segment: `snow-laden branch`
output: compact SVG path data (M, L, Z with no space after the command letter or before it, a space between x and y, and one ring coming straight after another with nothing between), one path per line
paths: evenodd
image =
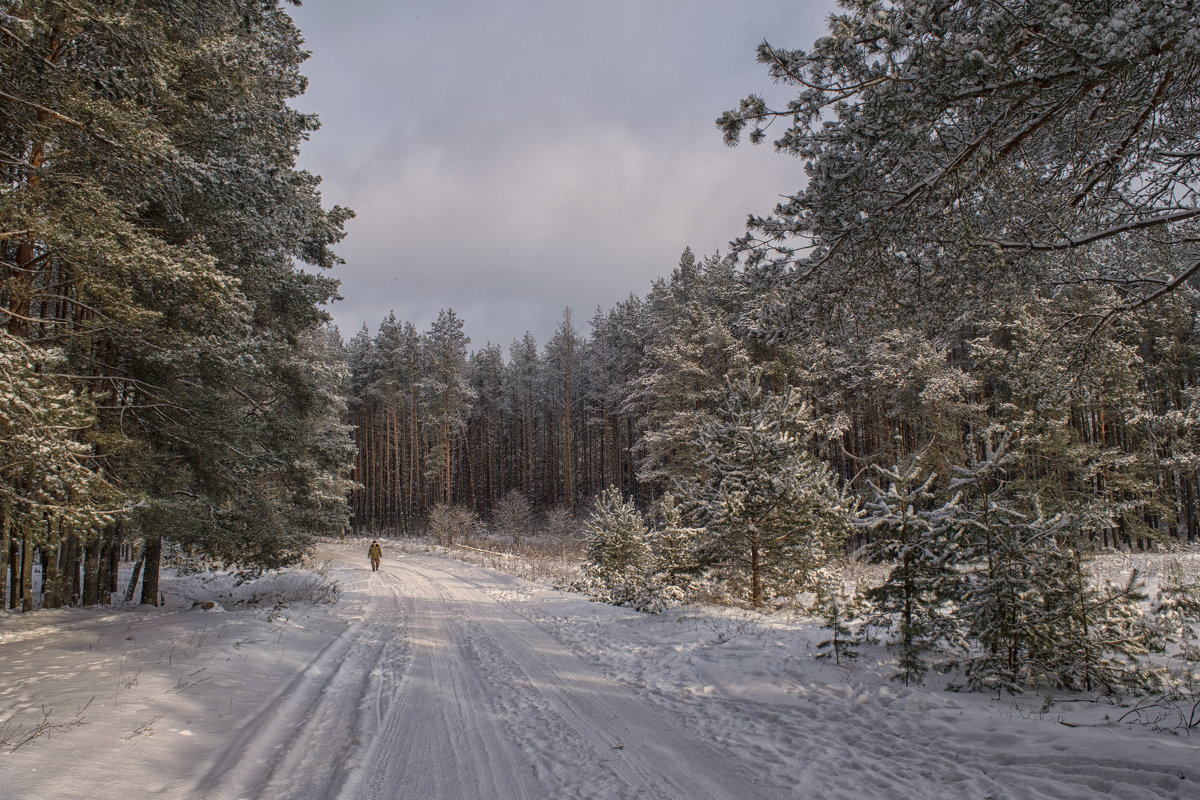
M1170 224L1200 217L1200 209L1189 209L1132 221L1109 227L1081 237L1069 237L1053 242L1024 242L1012 240L1000 240L990 239L984 241L1004 249L1043 251L1061 251L1079 247L1126 233L1148 228Z

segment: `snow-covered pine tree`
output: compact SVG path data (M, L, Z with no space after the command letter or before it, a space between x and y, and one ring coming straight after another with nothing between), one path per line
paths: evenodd
M591 514L584 525L586 547L585 590L598 599L622 605L637 605L648 593L652 563L652 554L649 544L649 531L641 513L632 502L626 499L617 487L609 487L596 500Z
M653 564L653 581L660 596L673 601L684 601L693 595L697 582L704 570L698 549L704 540L704 531L688 523L683 508L672 494L666 494L659 498L653 506L653 514L656 519L649 540Z
M742 342L732 333L726 309L732 304L727 286L713 286L710 294L710 280L732 281L727 262L714 256L698 264L690 248L686 248L670 281L657 281L646 300L652 329L646 333L648 342L638 377L630 385L630 398L644 410L639 422L642 433L638 446L640 457L639 479L654 487L669 487L672 481L696 477L700 453L695 442L698 433L724 399L726 378L747 374L750 359Z
M1141 598L1139 579L1135 573L1126 585L1096 589L1086 566L1087 553L1070 516L1043 514L1037 497L1023 485L1019 438L996 423L970 438L971 463L956 468L952 489L963 493L963 503L954 523L962 527L964 582L960 605L961 637L971 650L963 666L969 688L1016 693L1033 684L1106 691L1153 678L1137 660L1148 651L1152 631L1141 622L1136 606Z
M316 178L295 168L296 149L317 121L287 106L303 89L301 38L280 4L144 3L115 14L105 7L34 2L12 8L0 46L6 76L0 132L6 151L22 155L2 167L9 190L0 195L0 254L5 265L1 277L6 329L17 338L65 341L66 375L98 397L92 435L104 455L91 463L133 499L124 527L113 523L86 556L84 602L96 599L106 563L111 587L111 562L98 558L100 549L115 554L120 534L142 535L148 544L142 599L154 603L162 535L203 543L246 541L248 558L260 528L244 509L277 506L281 466L300 450L312 455L325 433L282 413L276 391L293 389L298 339L316 330L325 318L319 304L336 294L336 281L301 270L300 263L321 270L338 263L329 246L338 241L348 210L321 208ZM67 530L62 541L75 543L81 531Z
M543 491L542 472L538 455L541 444L541 427L538 423L542 384L542 363L536 338L527 330L522 338L511 343L509 350L509 362L504 375L504 393L511 427L509 435L513 441L515 466L514 487L521 490L536 505L541 505L546 499Z
M548 411L553 410L552 425L557 432L558 451L562 454L552 474L555 480L550 488L552 502L565 504L569 512L574 513L576 489L575 483L576 457L574 422L578 417L579 385L585 346L572 321L571 310L567 308L554 334L546 345L544 363L548 385Z
M478 510L489 510L494 519L505 481L504 398L503 390L504 374L503 348L490 342L486 347L473 353L469 363L470 383L475 396L469 428L468 457L470 461L469 469L475 477L473 502Z
M995 424L970 439L969 464L955 467L951 490L964 492L964 503L957 522L963 530L963 560L970 563L961 597L960 617L963 622L963 638L973 649L965 664L969 687L1019 692L1031 676L1030 652L1043 648L1037 639L1052 633L1044 626L1039 629L1036 624L1045 620L1042 610L1042 591L1051 588L1038 580L1061 577L1061 571L1055 570L1054 557L1058 554L1054 534L1059 525L1057 518L1050 527L1042 520L1031 521L1012 506L1009 468L1015 467L1020 455L1012 449L1012 433Z
M758 608L771 597L791 595L806 588L815 570L839 547L849 527L852 502L837 486L832 472L811 451L811 414L799 391L786 386L780 393L768 393L753 379L730 380L725 401L713 421L701 428L697 441L702 453L700 477L691 483L680 483L678 488L691 522L706 531L698 549L703 564L734 593Z
M470 340L463 331L463 322L453 310L443 309L424 338L425 363L427 368L422 385L429 440L426 452L425 475L439 487L437 494L444 504L451 504L454 488L454 450L466 428L466 421L473 393L467 379L467 346Z
M954 604L962 587L957 566L960 545L954 520L958 507L958 496L939 506L935 504L935 473L925 471L921 463L922 453L915 453L903 463L889 468L874 465L877 480L866 480L873 497L863 503L866 515L854 521L870 532L871 558L892 565L884 582L866 592L873 624L895 633L889 644L896 653L898 672L892 677L909 685L920 681L928 668L928 656L953 632Z
M101 531L123 513L121 493L107 483L89 464L94 449L80 439L96 423L91 398L80 397L67 381L53 376L64 366L61 352L32 347L0 329L0 557L0 610L19 601L24 612L34 609L32 580L35 550L54 553L53 566L44 576L45 605L58 606L71 595L57 583L57 554L60 532L69 531L94 549ZM9 574L20 577L8 586Z
M823 628L829 632L828 638L818 641L816 659L832 659L838 666L844 661L854 661L859 655L858 649L864 642L858 599L848 595L839 587L828 591L822 599L822 612ZM904 665L902 655L901 669Z
M1159 635L1165 644L1176 648L1174 655L1186 665L1189 671L1200 664L1200 584L1193 580L1189 580L1181 564L1177 561L1171 563L1166 576L1160 585L1151 610L1153 622L1159 629ZM1194 675L1186 676L1194 679Z
M765 217L752 217L739 249L747 252L764 300L756 316L763 334L788 339L835 303L856 328L920 316L931 324L960 323L988 310L988 301L1059 290L1093 298L1091 324L1139 309L1186 284L1200 267L1195 241L1200 212L1193 195L1200 176L1200 116L1194 114L1200 83L1186 78L1200 71L1200 44L1194 34L1197 9L1193 2L1069 4L1051 0L1017 0L1001 3L952 3L900 0L888 3L854 2L829 20L829 32L806 51L759 45L758 56L774 80L795 90L794 98L777 110L753 94L717 121L728 143L763 141L772 121L785 125L774 146L807 160L807 184ZM1100 242L1124 240L1137 248L1172 248L1172 266L1144 263L1129 273L1109 259L1093 257ZM1111 304L1103 287L1116 283L1124 293Z

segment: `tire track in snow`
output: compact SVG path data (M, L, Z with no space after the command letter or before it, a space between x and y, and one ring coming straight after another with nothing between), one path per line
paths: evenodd
M541 797L535 778L523 769L515 757L505 732L478 699L491 691L477 671L464 664L455 610L435 586L408 568L382 570L387 577L404 583L409 616L407 633L412 654L388 716L366 756L363 769L342 793L342 797L366 800L430 800L440 798L491 800Z
M545 631L455 573L410 556L401 574L410 588L412 660L387 724L381 731L361 781L342 795L347 798L450 798L500 800L512 798L690 798L715 800L788 796L789 792L755 783L737 759L727 759L719 748L685 733L625 687L604 678Z

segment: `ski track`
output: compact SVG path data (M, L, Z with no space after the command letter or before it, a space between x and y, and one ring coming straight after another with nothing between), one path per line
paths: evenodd
M379 728L390 705L398 670L402 670L406 659L405 621L395 586L379 578L376 572L367 583L370 599L366 613L353 620L342 633L328 643L304 669L266 701L259 711L240 728L194 788L195 796L220 800L269 798L319 800L338 797L341 787L361 762L360 752Z
M1001 723L978 730L963 728L960 710L951 701L909 700L906 691L848 683L797 683L787 704L759 702L722 683L722 670L709 670L700 651L651 642L629 646L625 663L604 662L612 642L589 646L587 628L497 599L496 585L474 579L472 567L425 556L405 555L363 578L361 565L344 551L333 555L364 600L364 612L238 730L195 788L198 798L310 798L324 800L673 800L768 800L791 797L855 800L865 797L987 798L991 800L1190 799L1200 771L1112 758L1100 764L1044 733L1044 741L1014 742L1010 753L996 747L1008 734Z

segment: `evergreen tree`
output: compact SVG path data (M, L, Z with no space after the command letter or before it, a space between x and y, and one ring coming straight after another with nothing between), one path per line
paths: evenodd
M1026 511L1019 507L1021 484L1018 480L1021 453L1011 433L996 424L971 441L971 464L958 468L951 488L963 491L965 499L957 521L963 528L965 573L959 612L964 623L961 635L972 649L965 666L969 687L1016 693L1034 682L1076 689L1109 691L1149 679L1137 660L1148 652L1151 631L1139 621L1140 581L1135 572L1125 586L1096 589L1086 567L1086 557L1066 515L1045 516L1035 495L1025 495Z
M1200 583L1188 580L1180 562L1172 562L1165 579L1161 584L1151 611L1154 622L1159 627L1159 635L1164 643L1178 648L1175 655L1191 668L1200 663L1200 631L1196 630L1200 622ZM1194 674L1186 676L1194 679Z
M775 80L796 90L795 98L777 110L753 94L717 121L731 145L750 127L749 141L762 142L771 121L784 121L776 148L807 160L809 183L766 217L754 217L741 244L762 284L761 329L767 335L793 338L833 304L851 325L892 324L905 318L957 324L988 308L979 301L1057 291L1095 298L1080 322L1090 328L1146 306L1185 285L1200 267L1194 243L1200 212L1193 195L1200 169L1196 82L1183 77L1200 69L1194 3L1063 4L1052 0L959 4L903 0L893 3L854 2L830 19L829 33L805 52L761 45L757 55ZM1104 243L1138 249L1164 248L1170 251L1170 267L1149 259L1129 272L1101 254Z
M558 328L547 344L544 363L548 379L549 401L557 419L555 427L560 445L556 449L561 452L561 461L551 469L561 489L554 493L553 500L565 504L569 512L573 513L575 504L576 440L574 425L578 417L577 408L581 367L584 356L584 343L573 326L570 309L566 308Z
M146 3L117 12L102 6L31 2L11 8L0 45L5 66L0 128L7 191L0 195L0 301L8 334L39 346L58 342L66 356L64 374L98 400L89 436L98 449L89 466L128 498L132 512L113 522L87 552L84 600L96 598L105 568L98 551L116 552L117 536L129 530L147 539L143 600L156 602L158 557L164 534L250 561L270 551L269 565L292 559L302 550L301 539L277 552L274 525L258 527L243 510L272 503L283 458L320 451L329 428L298 427L275 406L277 390L294 388L295 354L326 317L318 305L336 295L336 282L299 265L322 270L339 263L328 247L339 240L350 211L321 208L316 178L295 168L296 149L317 122L286 104L303 90L301 38L287 14L274 2L253 5ZM69 551L82 531L68 529L60 542ZM312 486L337 480L335 468Z
M810 447L812 425L809 407L802 402L798 391L788 388L778 394L768 394L752 380L736 380L729 383L727 399L714 421L701 430L698 440L702 454L700 479L680 486L692 520L706 531L700 550L704 565L755 607L763 605L769 597L794 593L806 587L816 570L842 541L848 526L852 502L838 489L829 468L813 456Z
M645 596L649 588L649 572L652 556L648 540L649 532L641 513L616 487L610 487L597 498L592 512L584 526L586 546L585 589L597 599L621 605L637 605Z
M818 652L814 658L821 659L832 659L838 666L844 661L852 661L858 658L859 652L856 648L862 644L863 638L859 631L855 629L854 624L857 620L856 603L842 591L834 590L824 599L823 626L829 633L829 637L819 642L817 646ZM905 668L903 656L900 665Z
M468 382L467 367L467 346L470 340L463 331L463 323L453 310L442 310L425 338L424 350L427 367L422 386L430 437L425 466L426 475L440 487L438 493L442 503L449 505L453 497L454 450L466 429L467 416L474 394Z
M655 486L668 486L674 480L695 477L700 454L695 443L698 432L711 418L724 397L726 378L747 374L750 358L707 293L709 269L716 269L721 260L713 258L700 266L689 248L685 250L670 283L657 282L648 299L653 328L632 396L645 410L639 424L643 432L638 449L642 457L638 478Z
M953 633L954 603L962 594L956 560L960 546L953 520L957 507L957 497L935 509L932 487L936 478L934 473L926 474L920 464L921 454L914 454L909 460L890 469L873 466L885 489L873 481L866 482L874 497L865 503L866 516L856 521L873 532L871 551L873 559L893 565L885 581L866 592L876 623L885 628L896 627L896 637L891 643L897 654L898 671L893 677L909 685L919 681L928 668L927 659L938 644Z

